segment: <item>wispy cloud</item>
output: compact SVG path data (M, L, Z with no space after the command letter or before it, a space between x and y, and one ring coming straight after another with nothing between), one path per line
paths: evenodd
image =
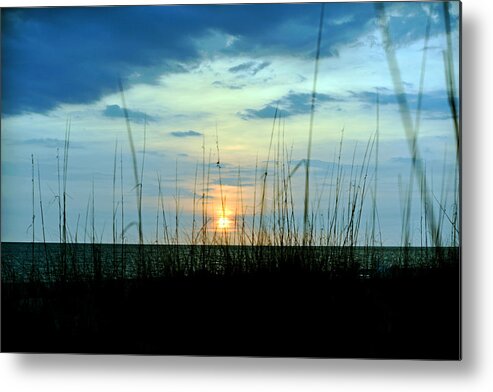
M248 61L235 66L228 69L229 72L234 73L247 73L253 76L255 75L262 70L270 65L271 63L267 61L260 62L254 61Z
M259 109L247 109L237 114L243 119L246 120L257 118L273 118L277 107L277 109L279 114L284 117L289 117L289 116L306 114L310 113L312 95L308 93L291 92L276 101L271 102ZM327 94L320 93L316 95L316 103L336 101L337 99Z
M417 160L413 160L413 158L409 157L397 156L399 157L394 157L390 158L389 163L393 164L410 166L413 163L421 167L425 166L424 165L424 161L421 159Z
M167 157L168 154L165 152L161 150L150 149L146 149L145 152L145 154L153 157L163 158ZM140 154L144 153L144 150L138 150L139 155Z
M52 138L33 138L31 139L11 141L7 142L10 144L21 145L28 145L55 149L58 148L63 148L65 141L60 139ZM80 143L76 142L70 141L70 149L79 149L84 148Z
M422 94L421 110L425 119L435 119L439 120L443 119L447 119L451 117L450 109L448 99L447 92L443 90L431 91ZM366 107L373 107L377 101L377 93L374 91L358 91L360 92L349 91L350 98L360 102ZM397 100L398 96L390 90L385 88L379 88L379 101L380 105L397 105ZM417 93L407 93L402 94L406 99L411 110L417 110L419 97ZM456 104L459 105L459 100L456 96Z
M138 123L142 123L145 121L150 122L155 121L154 117L150 116L145 113L140 111L136 111L127 109L129 120ZM116 105L108 105L102 112L104 116L112 118L124 118L124 111L120 106L115 104Z
M238 114L242 119L247 120L257 118L263 119L268 118L273 118L278 109L279 114L285 117L289 116L289 114L280 109L276 106L269 104L260 109L247 109L242 112L238 113Z
M328 26L339 26L352 22L354 19L354 15L343 15L338 18L329 18L328 24L330 25Z
M176 131L170 132L171 135L175 137L181 138L192 137L196 137L204 135L200 132L195 131L191 130L187 130L189 131Z
M212 84L213 86L225 88L233 90L238 90L242 89L247 85L243 84L229 83L221 81L214 81Z

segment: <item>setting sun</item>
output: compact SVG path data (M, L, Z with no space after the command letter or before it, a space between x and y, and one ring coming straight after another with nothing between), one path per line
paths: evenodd
M217 222L217 227L220 229L227 229L229 228L231 224L231 220L229 218L225 217L220 217Z

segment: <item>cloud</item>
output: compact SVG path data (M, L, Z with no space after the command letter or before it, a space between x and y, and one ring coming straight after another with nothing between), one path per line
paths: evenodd
M199 63L204 55L214 48L230 55L257 53L285 54L305 56L311 53L316 39L319 6L307 4L253 4L233 6L229 5L191 6L72 7L36 8L13 8L2 11L2 76L3 114L19 114L25 112L45 113L64 103L81 104L95 102L106 94L118 92L117 80L120 76L128 83L156 83L159 76L169 73L185 72ZM214 32L225 38L222 50L208 45L204 39ZM257 63L250 71L255 73L266 67L268 63Z
M375 105L377 101L377 95L378 95L379 105L397 104L397 96L390 89L384 88L379 88L378 93L374 91L357 91L359 92L352 91L348 91L351 99L355 100L371 105Z
M242 119L247 120L257 118L263 119L268 118L272 119L276 115L276 109L281 116L287 117L287 113L275 106L269 104L258 110L254 109L248 109L238 114Z
M85 104L95 102L106 94L118 92L118 78L123 78L129 88L136 83L154 84L163 74L190 72L206 57L218 54L232 56L290 56L314 59L321 4L307 4L190 5L162 6L12 8L2 10L2 110L4 115L13 115L28 112L46 113L62 104ZM342 46L350 44L376 30L375 11L372 3L327 3L321 51L321 57L336 56ZM387 7L391 14L390 23L391 33L397 46L423 38L425 24L430 11L435 16L432 34L443 33L443 13L439 6L436 11L424 10L420 3L408 3L397 10L393 4ZM269 63L253 61L231 66L231 72L246 72L253 76L266 67ZM450 4L450 10L454 32L458 29L458 4ZM206 41L211 35L217 38Z
M242 89L247 85L243 84L240 84L228 83L220 81L214 81L212 84L213 86L225 88L233 90L238 90Z
M223 176L220 180L216 179L211 182L211 184L215 185L228 186L237 187L241 184L241 187L250 187L255 185L254 181L249 181L244 179L239 181L238 177L227 177Z
M354 15L348 15L350 14L346 15L343 15L338 18L329 18L328 24L330 25L328 26L338 26L346 24L352 22L354 18Z
M247 109L238 114L242 119L247 120L255 118L273 118L277 108L277 110L279 115L283 117L287 117L295 115L300 115L310 113L311 107L312 93L302 93L290 92L278 100L269 103L260 109ZM327 94L320 93L316 95L316 106L322 102L327 102L336 101L335 98Z
M232 73L235 73L250 69L251 68L255 65L255 62L251 61L249 62L243 63L233 67L229 68L228 71Z
M9 144L37 146L42 147L55 149L56 148L63 148L65 141L60 139L52 138L35 138L29 139L19 141L15 141L9 142ZM76 142L70 141L69 146L70 149L77 149L84 148L80 144Z
M151 116L150 116L145 113L140 111L136 111L127 109L127 113L130 121L138 123L142 123L145 121L150 122L156 120ZM112 118L124 118L124 111L120 106L115 104L116 105L107 105L103 112L102 112L104 116Z
M252 61L248 61L250 62L245 62L233 67L229 68L228 71L232 73L237 73L244 72L252 75L253 76L255 75L262 70L270 65L271 63L266 61L260 62Z
M167 157L167 153L161 150L146 149L145 152L146 155L149 155L153 157L163 158ZM145 151L143 150L139 150L138 153L141 154Z
M384 4L385 15L388 19L390 32L393 42L396 47L401 47L409 45L424 37L424 28L427 24L429 17L432 23L429 35L434 36L445 33L443 5L446 3L442 2L424 4L423 2L415 2L414 4L410 2L390 2ZM459 22L458 12L459 8L459 2L451 1L446 2L449 8L451 27L454 31L458 30Z
M448 99L447 92L443 90L422 93L421 109L426 119L447 119L451 117L451 113ZM374 91L358 91L360 92L349 91L351 99L354 99L361 102L368 107L373 107L377 101L377 93ZM378 97L380 105L393 105L398 103L396 94L394 94L391 90L382 88ZM407 93L402 95L407 99L410 110L417 110L419 98L418 94L414 93ZM455 100L457 105L459 105L459 100L456 96Z
M403 157L401 156L397 157L391 157L388 163L392 165L394 164L397 165L404 165L409 166L413 163L413 159L409 157ZM424 163L423 159L419 159L415 161L416 166L420 168L424 168Z
M189 35L184 33L185 25L191 35L205 28L203 21L200 28L193 20L201 19L195 7L184 17L178 7L57 7L53 8L14 8L2 13L3 46L2 69L4 80L2 91L4 113L15 114L26 112L46 112L63 103L91 103L108 93L118 91L117 78L140 74L139 82L154 82L160 74L172 72L184 72L176 65L183 62L192 63L198 56L197 48L188 41Z
M175 137L181 138L190 137L195 137L202 136L203 134L199 132L191 130L187 130L189 131L176 131L170 132L171 135Z
M320 160L314 159L310 159L310 168L314 169L319 171L319 174L324 175L330 171L337 170L338 168L345 169L349 169L358 167L362 167L356 163L354 164L347 164L339 162L340 163L329 161ZM291 169L292 170L296 169L297 172L302 173L306 163L306 158L301 160L293 160L289 161Z

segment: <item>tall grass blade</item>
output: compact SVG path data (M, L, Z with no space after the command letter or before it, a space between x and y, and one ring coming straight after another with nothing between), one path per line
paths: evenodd
M139 180L137 158L134 144L132 134L129 115L126 103L125 98L123 87L121 79L119 79L119 88L121 96L123 113L124 113L125 120L127 131L128 138L131 151L133 167L136 195L137 202L138 220L138 231L139 245L143 245L142 219L141 206L140 198L141 198L140 184Z
M435 247L441 247L440 239L436 234L438 229L433 210L433 204L431 203L425 173L422 168L422 162L417 143L417 139L415 129L411 118L409 106L405 92L396 56L393 42L390 34L390 30L388 21L383 3L375 3L375 6L380 25L384 47L397 101L402 122L411 155L412 168L416 177L422 180L417 182L420 184L420 195L423 203L427 204L429 211L427 218Z
M305 188L304 203L303 226L303 245L307 245L308 241L309 223L308 219L309 211L309 200L310 178L310 165L312 144L313 128L314 117L316 97L316 91L318 74L321 42L322 38L323 23L325 3L322 3L321 8L319 28L317 40L317 47L315 61L315 66L313 84L311 99L310 121L306 163L305 168Z

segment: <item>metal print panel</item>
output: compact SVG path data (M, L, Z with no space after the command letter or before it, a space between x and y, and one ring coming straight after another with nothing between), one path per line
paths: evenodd
M50 352L132 354L437 359L460 360L460 2L442 2L342 2L338 3L22 8L2 9L1 260L2 305L1 346L3 352Z

